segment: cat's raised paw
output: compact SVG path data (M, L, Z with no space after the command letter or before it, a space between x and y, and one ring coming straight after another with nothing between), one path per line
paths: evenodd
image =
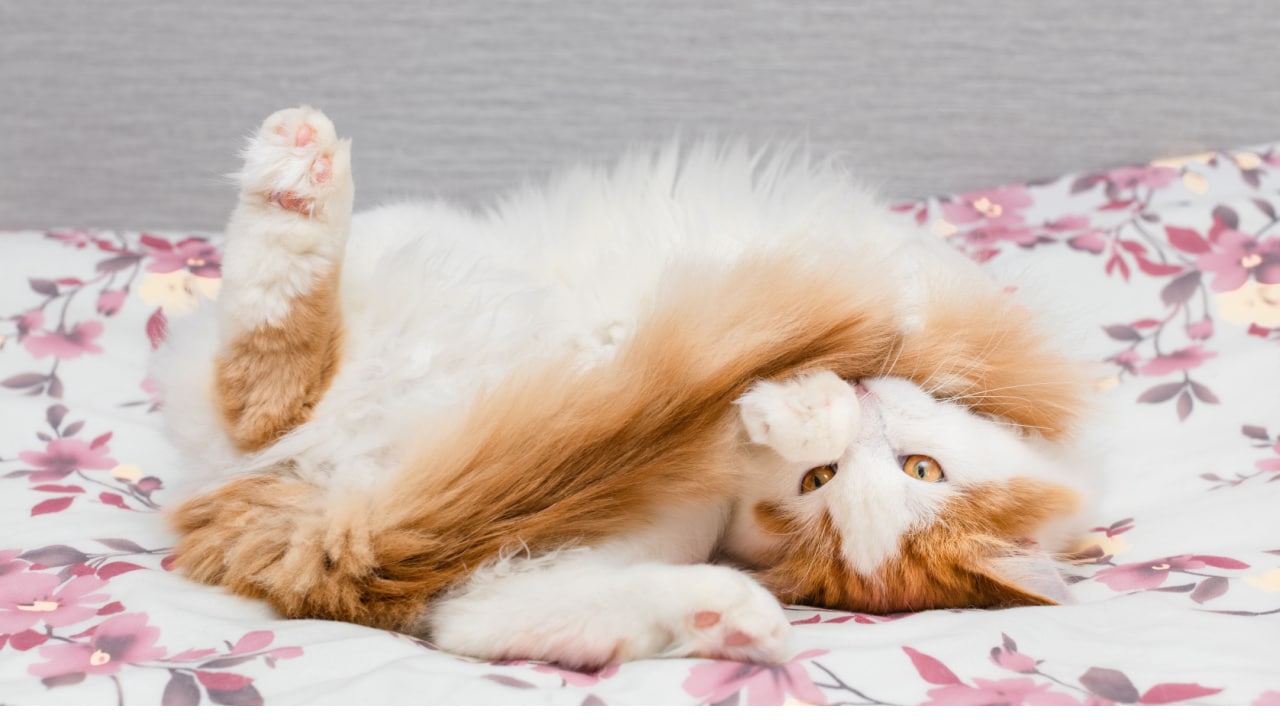
M838 461L856 437L860 418L860 405L853 387L831 371L818 371L782 381L759 381L736 402L744 426L752 443L769 446L790 462L820 464Z
M332 122L320 111L304 106L277 111L266 119L243 153L244 165L239 175L242 191L284 211L310 217L327 214L349 215L351 194L349 140L338 139Z

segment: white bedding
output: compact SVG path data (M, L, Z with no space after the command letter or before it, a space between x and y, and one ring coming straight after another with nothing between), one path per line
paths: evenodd
M0 702L7 704L409 704L775 704L1099 704L1126 703L1280 704L1280 271L1280 152L1256 148L902 204L899 209L985 262L996 275L1032 294L1056 298L1085 355L1107 366L1099 449L1107 492L1076 568L1075 604L1057 607L926 612L886 617L792 607L791 660L776 666L693 659L633 662L585 675L538 663L486 663L442 653L413 638L341 623L276 619L264 605L193 583L166 569L173 536L160 515L184 469L166 442L145 373L147 358L165 320L219 287L218 238L90 231L0 233Z

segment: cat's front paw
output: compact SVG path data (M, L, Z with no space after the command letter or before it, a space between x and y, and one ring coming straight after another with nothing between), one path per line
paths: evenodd
M860 417L860 405L853 386L830 371L818 371L782 381L760 381L736 401L742 422L752 443L769 446L790 462L819 464L835 462L844 454L857 436Z
M309 217L349 214L352 192L350 172L350 141L338 139L332 122L320 111L304 106L277 111L267 118L243 152L244 165L238 176L243 193L260 199L281 210Z
M745 574L727 567L713 566L694 566L687 569L696 575L687 581L673 632L674 643L663 655L678 657L694 656L758 663L778 662L783 659L790 626L777 600L765 589Z

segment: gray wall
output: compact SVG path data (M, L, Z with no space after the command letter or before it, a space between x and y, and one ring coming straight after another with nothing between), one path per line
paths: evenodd
M473 199L576 159L609 158L629 144L708 132L771 139L806 138L821 152L838 152L892 197L960 190L1177 153L1280 139L1280 4L1258 0L891 2L679 0L495 2L265 2L261 0L110 2L0 1L0 227L78 226L219 230L235 193L220 177L235 168L241 138L277 107L306 102L325 109L355 142L358 207L421 193Z

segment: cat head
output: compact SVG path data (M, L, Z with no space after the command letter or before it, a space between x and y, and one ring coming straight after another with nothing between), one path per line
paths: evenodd
M834 464L815 467L786 461L766 448L756 450L757 491L738 508L724 548L730 557L755 567L760 580L786 602L879 613L949 607L989 607L1061 603L1069 596L1051 554L1064 549L1084 500L1061 447L1023 429L978 414L955 401L938 401L910 381L897 378L868 378L855 385L862 413L855 439Z

